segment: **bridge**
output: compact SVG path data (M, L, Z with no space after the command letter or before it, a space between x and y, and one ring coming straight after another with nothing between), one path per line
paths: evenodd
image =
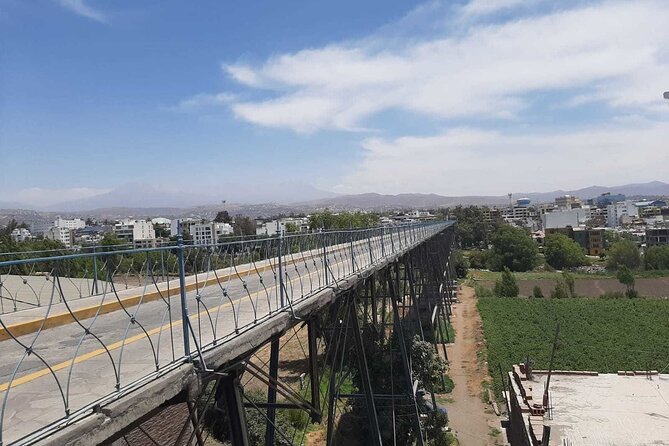
M445 359L451 303L455 298L454 271L450 257L454 239L452 222L434 222L378 228L319 232L237 240L211 245L188 245L180 237L175 246L140 249L101 248L92 252L0 262L0 446L40 444L205 445L213 428L232 445L256 444L258 418L263 426L263 444L303 444L305 417L325 425L326 444L336 444L343 419L354 419L374 444L426 443L429 438L428 413L437 411L434 389L423 389L411 365L418 360L411 348L415 338L427 342ZM390 368L383 386L370 379L370 370L386 360ZM371 339L389 346L382 359L368 359ZM298 343L302 358L281 360L286 345ZM293 424L280 422L281 412L289 412ZM295 363L294 371L285 374L286 363ZM399 430L410 437L398 441Z

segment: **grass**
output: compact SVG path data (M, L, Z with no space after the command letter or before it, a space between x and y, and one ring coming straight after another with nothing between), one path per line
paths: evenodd
M439 321L440 327L437 327L436 333L435 334L437 335L437 339L439 339L438 335L440 334L439 328L441 329L441 333L445 333L444 334L445 337L447 333L448 334L448 338L446 338L450 340L450 343L454 343L456 334L454 329L452 325L446 321L440 319Z
M642 370L651 369L667 372L669 368L669 301L654 299L616 299L608 300L587 298L571 299L541 299L479 298L478 307L482 318L487 347L487 355L496 394L500 394L502 388L498 365L505 371L509 371L512 365L525 361L527 355L531 357L535 369L548 369L555 328L559 322L560 331L554 366L555 370L587 370L610 373L620 370Z

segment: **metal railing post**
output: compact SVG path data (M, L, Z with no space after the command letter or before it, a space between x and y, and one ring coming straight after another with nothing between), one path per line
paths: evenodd
M283 231L279 231L278 244L279 242L278 249L278 263L279 281L279 285L280 307L282 310L285 305L284 284L283 270L282 255L282 248L284 238L283 235Z
M329 282L327 255L326 233L321 230L322 236L322 240L323 262L325 278L325 284L328 286Z
M368 237L367 235L369 253L370 257L370 264L371 266L374 262L373 252L372 248L371 237L371 229L368 229L367 231Z
M180 293L180 299L182 318L183 337L185 357L190 360L190 356L189 335L190 325L186 295L185 270L183 236L181 232L181 225L178 226L177 243L177 253L179 273Z
M382 226L381 229L381 257L384 258L385 258L385 226Z
M97 295L99 291L98 290L98 283L97 260L96 249L97 243L94 243L93 248L93 277L93 288L92 290L94 295Z
M355 260L354 256L353 239L353 231L351 227L350 230L350 248L351 256L352 268L352 272L355 272Z

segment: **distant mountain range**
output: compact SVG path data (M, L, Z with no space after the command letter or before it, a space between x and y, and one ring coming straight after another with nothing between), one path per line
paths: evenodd
M409 194L387 195L372 193L337 196L333 193L321 191L308 185L295 183L278 185L268 190L259 187L255 189L237 190L233 193L219 194L220 188L200 194L174 192L150 185L135 184L122 187L101 195L64 203L36 211L15 203L0 203L0 224L13 217L22 222L37 219L51 219L56 215L115 219L125 217L140 218L162 216L167 217L188 216L210 218L224 208L233 215L240 214L255 217L316 211L328 208L334 211L343 210L364 210L383 211L399 209L453 207L459 205L505 205L509 203L508 195L490 196L445 196L434 194ZM622 194L632 198L669 196L669 184L658 181L609 187L595 186L574 190L562 190L543 192L513 193L513 199L528 198L534 203L551 202L558 196L568 194L577 196L583 199L593 198L603 193ZM275 197L263 204L243 204L244 200L234 201L229 197L248 197L248 203L263 197ZM215 196L226 199L226 203L216 199Z

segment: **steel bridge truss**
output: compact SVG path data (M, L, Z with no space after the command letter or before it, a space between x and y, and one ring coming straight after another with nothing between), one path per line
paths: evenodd
M374 445L401 444L406 440L421 446L429 441L424 420L430 411L438 410L435 395L439 389L425 388L414 374L412 344L414 338L431 343L436 354L448 361L446 345L451 342L449 331L452 304L456 299L455 271L451 259L454 231L441 232L385 266L361 277L355 286L342 291L334 303L305 319L295 318L292 326L239 360L214 370L201 370L202 391L194 396L184 392L128 427L105 443L109 445L204 445L210 435L218 435L234 446L287 444L300 445L304 443L306 425L294 426L279 422L281 411L302 412L313 423L321 423L327 446L340 444L342 424L346 419L355 420L356 426ZM372 379L372 369L378 375L378 367L369 356L370 341L389 344L390 370L380 371L386 375L384 388L379 388L379 379ZM302 354L298 361L293 355L282 363L281 357L290 343ZM398 439L396 429L409 423L410 439ZM299 363L299 387L295 379L295 371L288 374L285 363ZM263 426L263 432L258 433L258 419ZM425 405L425 397L432 401Z

